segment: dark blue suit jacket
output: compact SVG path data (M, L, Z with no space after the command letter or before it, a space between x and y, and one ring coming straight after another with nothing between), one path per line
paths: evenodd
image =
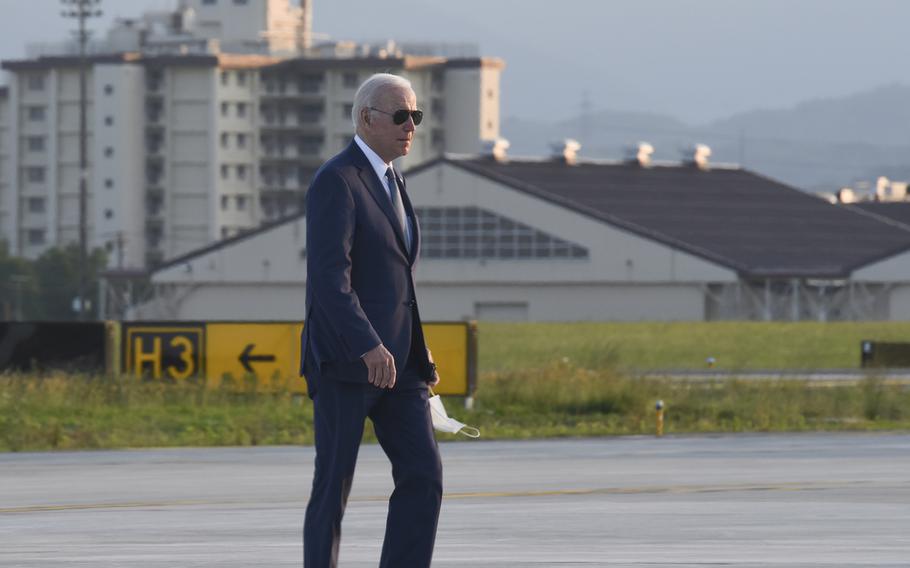
M306 318L301 340L301 375L314 373L339 380L367 383L367 369L360 357L381 343L392 353L399 373L404 369L412 348L416 350L413 361L427 381L432 377L419 317L413 275L420 239L418 224L402 180L399 184L406 214L411 220L412 241L411 253L407 251L404 235L386 191L366 157L353 140L347 148L324 164L317 172L306 196L306 253L307 257ZM311 377L307 376L308 390L312 395L315 387Z

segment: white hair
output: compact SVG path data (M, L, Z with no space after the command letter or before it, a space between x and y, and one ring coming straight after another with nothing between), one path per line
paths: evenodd
M362 110L369 107L374 106L378 103L379 94L384 90L388 88L398 88L405 89L413 93L413 88L410 81L400 76L387 73L376 73L363 82L355 93L353 104L351 118L356 130L360 125Z

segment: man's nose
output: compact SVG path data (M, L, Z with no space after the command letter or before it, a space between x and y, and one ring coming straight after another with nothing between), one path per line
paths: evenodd
M409 132L414 131L416 130L416 126L413 120L413 117L409 115L407 120L403 124L405 131Z

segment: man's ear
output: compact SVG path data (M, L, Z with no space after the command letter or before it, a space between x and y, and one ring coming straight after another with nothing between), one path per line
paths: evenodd
M361 112L361 115L364 123L369 125L370 123L370 114L369 109L364 108Z

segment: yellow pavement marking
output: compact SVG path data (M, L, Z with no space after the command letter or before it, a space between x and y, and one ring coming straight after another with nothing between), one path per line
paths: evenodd
M525 497L572 496L585 495L625 495L665 493L680 494L767 491L811 491L847 488L871 484L860 482L841 481L843 482L800 482L769 484L691 485L654 486L536 490L445 493L443 499L471 499ZM0 507L0 514L33 513L84 510L127 509L211 505L236 505L274 503L292 504L296 502L284 499L262 500L236 499L213 499L209 500L198 499L194 500L175 500L96 503L82 503L12 507ZM356 502L384 501L388 500L388 495L353 497L349 500ZM306 502L298 502L299 506L303 506Z

